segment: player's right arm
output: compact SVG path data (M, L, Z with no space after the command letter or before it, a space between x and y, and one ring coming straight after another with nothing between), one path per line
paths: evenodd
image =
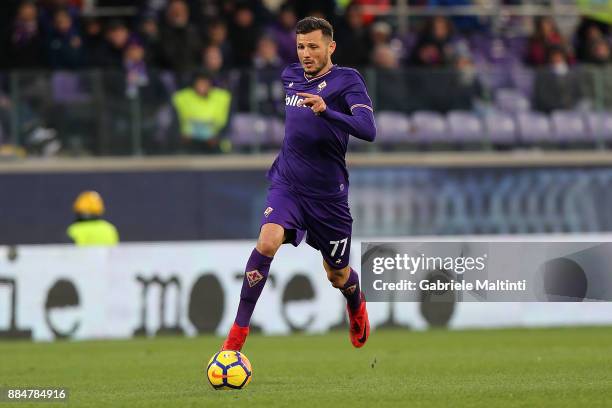
M347 114L333 110L326 106L319 113L321 117L331 122L335 126L339 128L343 131L360 139L372 142L376 136L376 129L371 100L367 93L366 87L364 81L358 73L355 71L346 76L348 83L342 95L343 98L351 113ZM320 98L318 95L311 95L315 97Z
M351 115L346 114L326 108L321 114L321 117L325 118L344 131L360 139L372 142L376 136L376 128L373 113L370 106L358 104L351 106Z

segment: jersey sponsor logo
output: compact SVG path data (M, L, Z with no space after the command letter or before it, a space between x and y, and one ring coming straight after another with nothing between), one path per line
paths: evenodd
M317 88L317 93L319 93L327 86L326 81L324 81L320 83Z
M264 216L267 218L274 209L271 207L267 207L264 212Z
M291 95L293 96L286 95L285 101L287 106L303 107L303 102L305 100L297 95Z
M263 275L257 270L252 270L254 271L250 271L246 272L246 276L249 284L249 287L253 287L263 279Z

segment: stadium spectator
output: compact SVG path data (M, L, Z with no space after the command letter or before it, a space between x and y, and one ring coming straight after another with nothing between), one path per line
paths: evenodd
M535 27L534 33L529 39L527 51L526 61L529 65L536 66L545 66L549 61L548 54L549 48L563 48L567 56L566 59L570 62L570 57L568 53L566 42L560 33L552 17L546 16L535 17L534 23Z
M370 42L373 48L379 45L389 44L391 40L392 29L389 23L383 21L379 21L370 25Z
M216 47L221 51L224 66L232 66L233 56L232 45L228 39L227 32L227 25L222 19L215 19L208 24L207 37L208 45Z
M208 45L203 49L202 54L202 67L214 77L215 77L223 70L224 66L224 62L223 55L221 50L218 46L214 45Z
M375 108L380 111L404 111L406 108L405 85L405 76L403 71L399 70L400 64L398 56L392 47L387 44L378 44L372 53L372 61L376 71L375 103Z
M87 18L82 21L84 47L89 56L89 60L91 63L91 54L102 46L104 40L103 37L103 28L102 24L100 20L96 18Z
M200 33L189 21L190 12L187 3L183 0L170 0L166 10L164 23L160 27L160 43L159 53L160 63L163 68L170 69L176 71L185 71L194 69L199 61L203 44Z
M436 16L429 20L424 27L419 36L410 58L410 64L417 66L428 67L433 67L448 66L452 59L452 42L453 30L450 22L446 17L440 16Z
M121 63L117 70L107 70L102 77L105 94L103 109L107 124L110 153L114 155L124 155L131 154L137 149L142 148L148 153L158 153L161 148L165 147L167 151L172 149L172 141L165 135L169 125L163 123L159 116L164 108L170 112L169 103L170 95L162 81L162 76L151 70L146 61L146 52L141 41L132 36L124 47ZM141 146L135 146L131 128L134 118L134 100L138 101L138 116L140 123ZM171 112L166 115L171 118ZM165 122L171 122L170 118Z
M119 235L115 226L109 222L101 218L105 212L105 206L101 196L95 191L83 191L76 199L73 205L73 209L76 219L67 229L67 234L74 243L78 246L113 246L119 243Z
M249 81L251 86L247 88L254 88L252 92L256 100L258 113L268 115L283 116L285 107L284 92L282 82L279 80L281 72L285 65L277 53L277 47L275 42L269 37L264 36L259 40L257 49L252 66L256 69L256 81ZM244 95L247 97L239 99L249 100L248 95ZM241 110L249 110L248 108Z
M268 30L268 34L274 41L277 45L279 55L285 64L293 63L298 61L296 50L296 43L295 26L297 22L297 18L294 9L287 3L280 8L277 20L272 24Z
M612 109L612 62L610 46L603 38L599 40L591 42L590 47L586 56L586 61L581 70L581 87L583 95L590 103L595 108L608 110Z
M369 61L369 52L370 48L368 27L364 25L361 13L356 5L351 4L347 8L343 19L337 26L334 36L338 45L334 54L334 62L340 65L354 67L362 67L367 65Z
M227 124L230 112L231 98L230 92L224 89L214 87L212 79L208 73L201 72L196 74L190 87L177 91L172 98L173 103L178 119L182 145L187 151L196 152L224 152L229 151L230 147L227 140L222 138L222 132Z
M104 41L99 46L96 50L93 50L93 54L91 58L92 65L100 67L117 68L121 68L123 65L123 58L124 50L130 38L130 32L126 25L121 20L111 20L106 28Z
M449 108L453 110L471 110L475 108L476 102L484 97L484 88L478 77L474 63L468 52L465 51L461 52L457 52L453 64L453 82L449 88L449 94L448 99L451 105Z
M253 67L256 69L280 69L284 65L278 53L277 45L272 38L265 36L258 41L256 52L253 59Z
M75 23L69 12L65 9L58 9L55 13L53 19L53 26L48 41L47 50L50 67L54 69L73 69L83 67L84 57L83 42Z
M45 66L44 51L44 41L39 28L38 17L38 9L34 2L26 1L19 5L16 17L10 35L7 57L8 63L14 68L35 68Z
M575 39L576 56L578 61L585 62L592 42L607 38L610 33L610 26L607 24L589 17L582 17L576 30Z
M129 97L134 97L139 94L139 89L149 84L149 77L145 60L145 51L143 46L138 40L132 40L125 47L123 58L123 65L126 76L126 95Z
M78 22L80 15L80 7L70 0L41 0L38 2L39 10L39 21L42 32L48 34L53 30L55 14L59 11L67 11L73 22Z
M536 74L534 85L533 105L535 109L544 112L549 113L555 110L563 109L567 110L575 108L580 101L580 78L570 68L567 56L563 48L558 47L554 47L549 50L547 67L539 69Z
M590 64L605 65L610 63L611 59L610 50L610 46L604 38L600 38L595 40L590 41L588 45L588 49L585 56L585 62Z
M152 65L158 65L158 59L159 61L158 53L160 36L158 23L156 19L152 17L146 17L140 22L138 35L142 40L147 62Z
M256 49L258 41L261 35L261 31L259 27L256 23L254 14L250 7L245 4L241 4L236 9L229 32L229 39L234 53L233 58L233 65L240 68L250 67L252 63L252 59Z
M374 67L378 68L387 69L398 69L400 65L398 56L390 45L386 44L378 44L372 53L372 60Z

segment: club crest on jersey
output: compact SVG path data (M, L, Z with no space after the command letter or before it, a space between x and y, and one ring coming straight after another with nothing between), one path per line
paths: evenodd
M249 288L254 286L263 279L263 275L257 270L255 270L251 271L245 272L249 284Z
M317 88L317 93L320 93L326 86L326 81L324 81L320 83Z
M268 217L273 210L273 208L271 207L267 207L264 212L264 216L267 217Z

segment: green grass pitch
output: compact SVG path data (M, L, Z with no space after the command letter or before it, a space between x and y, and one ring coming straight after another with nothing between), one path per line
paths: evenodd
M437 330L422 332L399 330L374 331L367 345L361 350L352 349L346 332L335 332L326 335L273 337L251 336L244 351L253 364L254 376L250 385L242 391L214 391L204 377L204 365L222 342L215 337L181 338L173 337L119 341L58 342L54 343L0 342L0 386L67 386L71 393L68 403L46 403L41 406L116 407L298 407L507 407L612 407L612 328L567 328L534 330L448 331ZM19 403L19 407L42 405ZM0 408L11 404L0 403Z

